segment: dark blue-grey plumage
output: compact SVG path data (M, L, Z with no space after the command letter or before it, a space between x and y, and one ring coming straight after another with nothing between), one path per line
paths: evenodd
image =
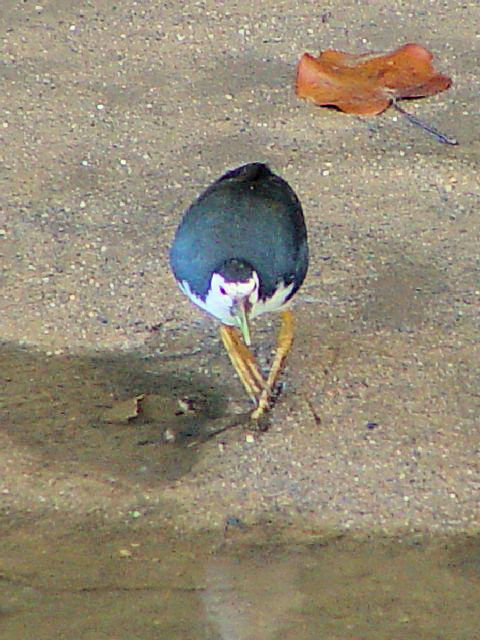
M260 281L259 294L261 300L269 299L280 284L288 285L294 283L289 298L296 292L304 280L308 266L308 253L307 234L301 204L296 195L286 181L273 173L264 163L251 163L228 172L207 188L186 212L176 234L170 254L171 267L178 282L187 281L192 291L203 300L207 294L212 274L220 271L228 261L235 260L252 267L257 273Z

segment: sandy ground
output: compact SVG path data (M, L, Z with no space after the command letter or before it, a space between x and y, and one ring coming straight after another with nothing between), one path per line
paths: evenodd
M228 522L267 522L301 531L478 531L480 478L479 209L480 112L478 107L480 24L479 2L222 2L87 2L3 2L1 8L0 220L2 381L0 448L2 512L11 526L33 516L82 518L93 513L114 521L130 517L189 530L222 527ZM168 247L184 209L203 188L227 169L252 160L266 161L291 183L303 202L309 232L312 266L296 302L297 338L285 375L285 389L272 414L269 432L259 435L240 427L202 443L202 433L212 420L249 406L224 354L213 322L196 311L177 289L168 267ZM440 69L454 78L453 88L435 97L407 103L406 108L460 141L456 148L443 145L398 118L392 109L379 117L357 118L297 101L291 88L298 56L330 47L356 52L390 49L410 40L432 49ZM161 406L159 417L141 424L104 421L103 410L140 393L151 393ZM271 319L255 325L255 338L262 362L268 357L275 333ZM169 445L162 440L164 429L185 429L190 434ZM178 398L193 398L200 408L180 416Z

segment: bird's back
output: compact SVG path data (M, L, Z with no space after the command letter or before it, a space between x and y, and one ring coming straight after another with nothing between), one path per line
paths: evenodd
M178 281L187 280L192 290L203 297L208 289L212 273L226 261L232 259L242 260L252 265L260 277L260 297L269 297L279 281L295 283L292 295L302 283L306 273L308 258L307 238L301 203L286 181L271 172L265 164L252 163L226 173L208 188L188 209L178 230L171 251L171 266Z

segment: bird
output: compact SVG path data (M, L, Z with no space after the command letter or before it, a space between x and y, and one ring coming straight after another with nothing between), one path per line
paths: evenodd
M250 415L255 421L270 410L275 387L293 342L294 330L290 302L304 281L308 270L309 254L306 224L300 200L288 183L262 162L252 162L228 171L206 188L185 212L175 234L170 251L170 265L179 287L195 305L220 321L220 335L235 370L255 407ZM251 351L251 319L268 312L281 312L282 321L277 339L276 350L268 377L264 378Z

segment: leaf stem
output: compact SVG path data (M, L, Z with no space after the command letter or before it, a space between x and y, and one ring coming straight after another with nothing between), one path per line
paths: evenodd
M408 120L409 122L434 136L439 142L451 145L459 145L458 141L454 138L449 137L442 133L434 127L423 122L413 115L406 111L401 107L399 106L397 101L393 100L392 104L395 110L396 110Z

